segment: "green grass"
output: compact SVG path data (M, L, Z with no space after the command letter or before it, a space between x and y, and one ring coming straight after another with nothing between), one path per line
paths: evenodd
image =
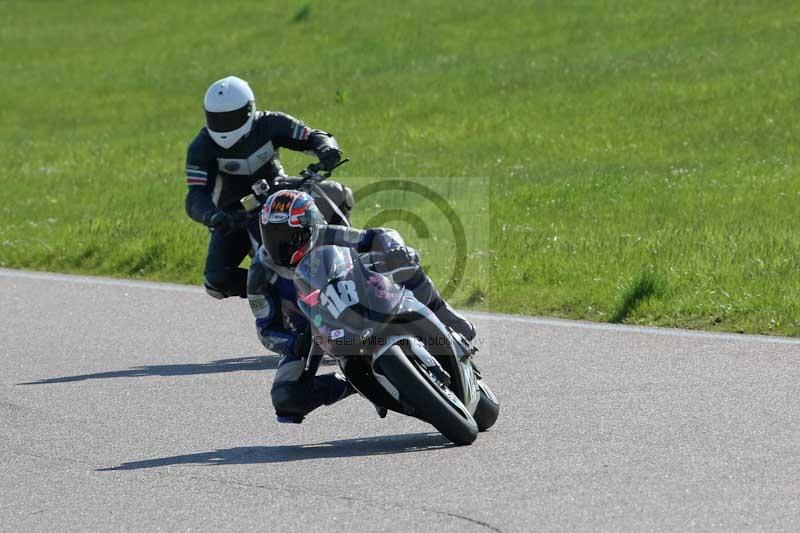
M0 221L0 266L30 268L199 283L206 243L206 231L183 214L185 148L202 124L201 98L211 80L234 73L251 81L260 107L283 110L335 133L352 160L338 175L356 188L371 181L355 177L452 176L453 180L421 180L448 196L469 232L468 264L454 303L488 310L732 331L800 335L800 173L796 167L800 136L800 3L789 1L605 1L409 2L400 7L368 2L235 2L198 4L187 2L0 1L5 23L0 28ZM441 287L453 269L453 243L446 224L431 205L420 201L415 211L429 226L430 237L416 236L410 218L398 226L422 252ZM362 225L383 210L402 208L400 194L358 205L355 221ZM283 155L288 168L297 170L307 162L303 155Z
M665 288L665 281L652 271L644 271L624 289L619 302L612 314L610 321L614 323L620 323L625 321L637 308L641 303L646 301L651 298L663 295Z

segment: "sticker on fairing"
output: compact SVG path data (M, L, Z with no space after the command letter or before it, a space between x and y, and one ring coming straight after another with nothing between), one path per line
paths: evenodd
M253 315L257 318L268 318L271 313L271 307L270 303L265 296L249 294L248 297L248 301Z
M339 329L331 331L330 337L333 341L334 340L344 337L344 333L343 329Z

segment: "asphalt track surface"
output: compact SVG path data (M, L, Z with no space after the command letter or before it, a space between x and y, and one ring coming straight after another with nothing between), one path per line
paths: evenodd
M469 447L454 447L424 423L392 413L382 421L366 401L357 396L313 413L301 426L276 424L267 396L278 358L264 352L257 340L245 301L214 301L196 288L0 270L0 530L68 530L460 531L659 530L800 530L800 341L473 314L480 333L482 369L503 403L499 422Z

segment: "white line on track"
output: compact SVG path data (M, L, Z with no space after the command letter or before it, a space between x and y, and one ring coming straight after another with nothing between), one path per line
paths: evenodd
M690 338L706 338L710 340L720 340L789 345L800 345L800 339L759 335L751 335L697 331L639 326L585 322L562 319L542 318L517 315L499 314L480 312L466 312L467 315L481 320L504 322L513 322L544 326L588 330L657 335ZM204 290L200 287L158 282L137 281L109 278L7 269L0 268L0 278L10 278L52 281L101 286L112 286L128 288L203 294Z
M109 278L40 272L6 269L0 268L0 277L23 279L27 279L62 282L91 285L110 286L114 286L126 288L143 289L178 292L193 293L199 294L204 292L203 288L191 286L167 283L139 281Z
M476 312L467 312L469 316L488 321L529 323L538 325L586 330L607 331L614 331L622 333L635 333L690 338L706 338L710 340L722 340L790 345L800 345L800 339L781 337L775 337L763 335L754 335L685 330L673 328L661 328L644 326L598 323L561 319L530 317L525 316Z

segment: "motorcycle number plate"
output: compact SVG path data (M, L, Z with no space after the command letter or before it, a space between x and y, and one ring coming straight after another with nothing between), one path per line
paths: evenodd
M342 280L335 284L331 283L320 295L320 300L334 318L338 318L345 309L359 302L358 294L356 288L355 282L351 280Z

